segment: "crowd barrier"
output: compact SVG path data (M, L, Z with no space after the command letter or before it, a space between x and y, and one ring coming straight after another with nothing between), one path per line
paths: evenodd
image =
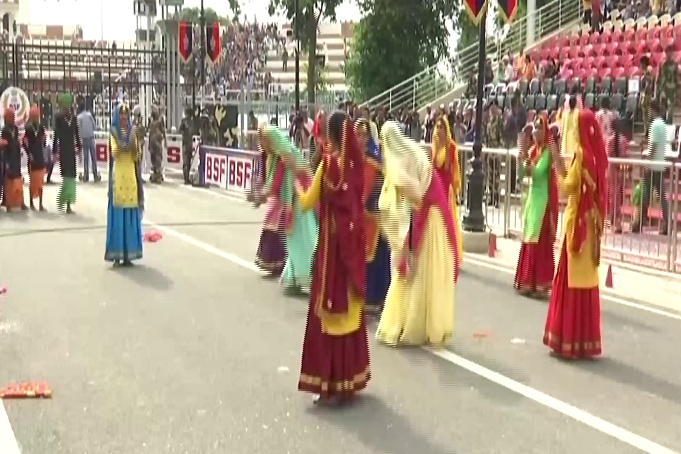
M607 259L670 272L681 272L681 255L678 250L679 245L677 234L681 216L679 212L681 163L669 162L664 163L663 194L669 203L666 227L658 188L647 187L643 182L650 173L646 170L650 162L644 159L628 158L612 159L610 162L609 177L611 192L622 196L610 197L608 211L607 228L602 241L602 256ZM507 237L520 237L523 226L522 209L524 201L523 188L528 182L519 177L517 149L497 149L483 148L483 163L485 170L485 196L483 208L489 228L498 234ZM251 190L254 178L259 174L260 154L256 151L200 146L199 180L201 184L210 187L218 187L236 195L245 196ZM643 208L646 189L649 203L647 211L650 224L643 226L641 233L631 233L631 229ZM469 171L473 152L470 146L464 145L459 147L462 176ZM468 190L464 181L460 202L463 211ZM557 238L562 238L562 222L561 218ZM678 156L671 152L668 156L671 162ZM659 234L658 230L666 230L667 235ZM561 200L561 213L565 203ZM635 187L640 183L640 191ZM620 226L624 233L619 233Z
M166 172L177 173L182 173L182 137L178 134L167 134L165 146L163 148L163 153L162 164ZM98 164L103 164L108 162L108 147L109 133L98 131L95 134L95 153ZM142 165L143 170L148 171L151 167L151 159L148 147L148 136L145 140L145 146L144 159ZM200 140L199 136L193 136L193 147L194 155L198 155ZM22 155L22 168L27 169L27 158L25 152ZM52 143L52 131L48 131L48 142Z

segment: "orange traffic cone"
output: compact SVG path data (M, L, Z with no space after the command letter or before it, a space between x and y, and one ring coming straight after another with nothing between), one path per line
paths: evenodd
M613 288L613 282L612 265L608 265L607 274L606 273L605 283L605 287L608 288Z
M496 235L492 232L490 235L489 239L488 256L491 258L495 258L495 254L497 249L497 239Z

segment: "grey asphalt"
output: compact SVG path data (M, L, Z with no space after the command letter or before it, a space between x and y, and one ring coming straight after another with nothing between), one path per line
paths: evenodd
M146 244L144 261L132 269L115 270L103 261L106 205L106 185L81 185L76 216L54 215L56 188L47 188L48 214L0 214L0 285L8 286L8 294L0 296L0 386L13 381L45 380L54 388L53 400L6 400L4 404L23 454L255 454L320 453L340 454L441 453L476 454L581 453L624 454L642 451L420 349L393 349L371 342L372 382L353 407L337 409L316 408L296 387L307 300L284 296L277 283L169 233L158 243ZM681 332L678 321L605 302L603 321L605 356L599 361L570 364L550 357L541 343L547 303L517 297L511 290L511 276L467 263L457 288L456 331L450 351L676 451L681 451ZM258 240L262 211L232 200L170 183L160 187L147 185L147 219L220 250L251 262Z

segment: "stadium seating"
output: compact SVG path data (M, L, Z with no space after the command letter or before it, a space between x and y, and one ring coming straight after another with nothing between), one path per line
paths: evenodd
M629 81L639 79L641 75L640 58L644 55L650 56L650 68L654 75L665 58L665 47L673 45L676 52L676 60L681 63L681 13L672 18L668 14L658 19L655 15L645 19L623 21L618 19L622 13L613 12L611 21L605 22L602 32L585 31L551 37L531 53L533 60L543 67L552 59L560 64L560 74L554 79L521 80L508 84L491 84L485 87L485 104L496 98L499 107L509 108L512 91L519 90L526 108L532 119L537 112L545 112L551 119L564 103L566 94L576 91L581 93L584 106L595 110L599 109L603 99L610 98L611 108L632 123L637 114L639 101L638 84L630 85ZM463 98L456 103L459 113L475 107L475 101Z

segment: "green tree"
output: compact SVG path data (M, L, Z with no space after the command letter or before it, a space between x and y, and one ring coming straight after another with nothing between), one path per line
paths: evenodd
M180 13L180 20L200 24L200 8L192 7L187 8L183 8ZM207 25L218 21L223 26L231 24L232 20L227 17L220 17L215 10L211 8L205 8L204 12ZM236 18L240 13L240 6L238 0L230 0L229 2L231 11Z
M358 0L364 16L354 29L351 48L345 71L353 97L365 100L377 95L443 59L449 57L447 22L452 20L458 4L456 0Z
M329 83L328 68L326 66L322 68L320 65L316 65L316 70L314 91L316 95L323 94L328 92ZM306 81L304 92L305 94L309 93L310 87L308 81ZM307 73L309 68L307 63L303 63L303 70Z
M336 21L336 8L341 4L343 0L270 0L269 13L272 17L277 12L283 12L293 25L295 31L297 26L300 40L301 50L307 52L308 57L307 68L307 77L308 85L313 88L317 86L316 80L317 74L317 35L319 28L319 24L326 20ZM309 105L315 105L315 90L308 90L307 96ZM298 13L296 16L296 2L298 6Z

